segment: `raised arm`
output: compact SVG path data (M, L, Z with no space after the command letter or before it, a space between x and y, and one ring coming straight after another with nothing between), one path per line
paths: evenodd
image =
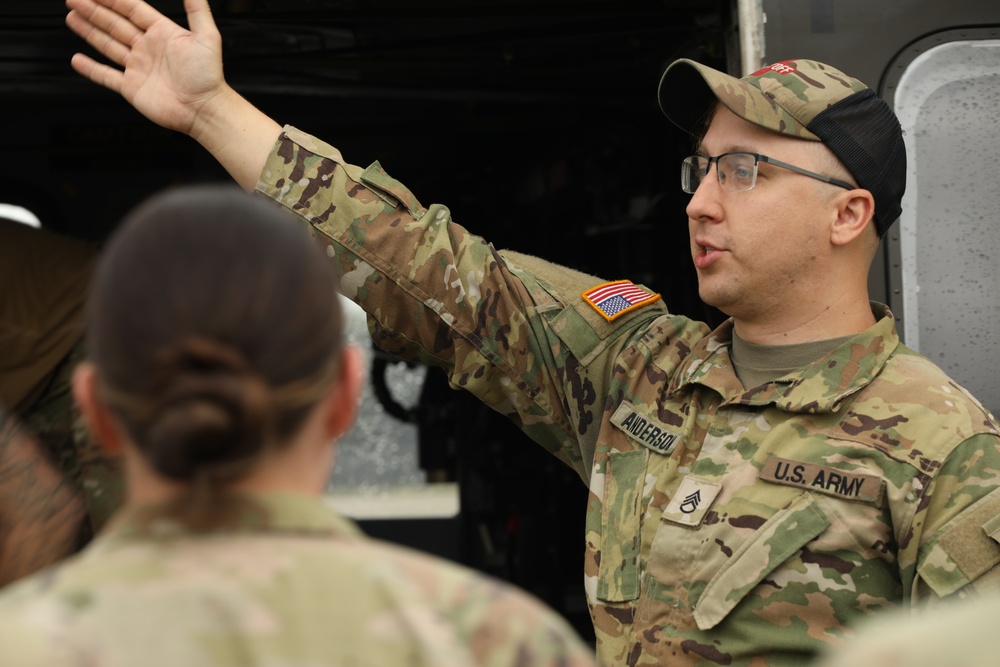
M206 0L184 0L190 30L183 28L141 0L67 0L68 14L66 20L67 26L116 66L102 64L81 53L73 55L72 66L81 75L119 94L145 116L159 125L189 135L206 148L245 190L253 190L266 159L281 130L280 126L243 98L225 83L222 63L221 38Z

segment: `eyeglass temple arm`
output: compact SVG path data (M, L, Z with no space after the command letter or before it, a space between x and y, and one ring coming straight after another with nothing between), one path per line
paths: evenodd
M769 163L824 182L828 183L850 190L858 188L856 186L841 180L829 177L795 166L767 156L759 155L758 160Z

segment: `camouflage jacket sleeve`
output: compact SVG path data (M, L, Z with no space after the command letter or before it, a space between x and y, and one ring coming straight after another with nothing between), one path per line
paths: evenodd
M931 603L950 596L1000 591L1000 459L1000 440L995 432L975 435L967 439L947 455L923 493L911 525L916 544L907 544L910 535L904 536L900 557L905 580L912 581L911 590L912 597L926 599Z
M513 419L523 431L588 479L609 371L598 363L582 370L578 356L613 358L630 331L664 311L661 304L643 308L595 331L578 309L566 307L566 294L578 294L602 281L529 257L503 253L452 221L449 209L439 204L423 207L409 190L388 175L377 162L366 169L347 164L336 149L292 128L285 128L263 171L256 189L306 221L340 272L342 292L365 309L375 344L393 354L446 368L451 386L468 390L492 407Z

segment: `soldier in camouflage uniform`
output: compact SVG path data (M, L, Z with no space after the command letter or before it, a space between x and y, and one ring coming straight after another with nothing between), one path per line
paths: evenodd
M322 499L337 437L351 424L363 377L360 350L345 347L336 280L323 253L274 206L230 186L204 186L167 192L137 209L110 240L96 273L88 306L87 342L90 360L76 366L72 391L89 426L111 450L122 452L129 494L119 516L81 553L0 593L0 664L23 666L132 665L201 667L232 665L369 665L593 667L593 654L558 615L520 591L449 562L365 538L354 525L334 512Z
M83 356L83 303L96 252L90 244L0 218L0 527L0 584L9 582L72 553L101 527L122 496L117 458L103 451L84 434L70 395L70 375Z
M77 72L121 94L150 119L198 139L243 187L270 197L305 224L342 274L341 290L367 310L374 341L389 352L445 368L454 387L466 389L516 422L531 437L578 472L591 491L587 509L585 583L602 663L636 665L800 665L849 635L854 624L883 609L975 593L1000 578L1000 434L995 418L931 362L902 345L887 307L867 301L867 272L883 232L899 215L905 172L905 153L896 116L864 84L825 64L805 60L780 63L739 80L684 59L669 67L661 84L661 104L670 119L700 137L699 154L685 161L683 187L693 194L687 213L701 297L732 317L717 329L668 312L656 295L627 281L608 282L525 255L499 251L454 222L443 204L424 206L376 162L366 169L349 164L334 147L291 127L282 128L229 89L222 78L219 36L205 2L188 0L189 33L141 2L69 1L68 25L125 71L74 55ZM175 66L197 51L204 55L197 70Z

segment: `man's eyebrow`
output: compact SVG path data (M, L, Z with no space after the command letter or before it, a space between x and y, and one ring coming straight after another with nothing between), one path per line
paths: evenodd
M747 145L731 145L716 155L734 152L744 152L756 154L759 154L755 147ZM695 148L695 154L707 156L710 155L705 150L703 145L699 143Z

